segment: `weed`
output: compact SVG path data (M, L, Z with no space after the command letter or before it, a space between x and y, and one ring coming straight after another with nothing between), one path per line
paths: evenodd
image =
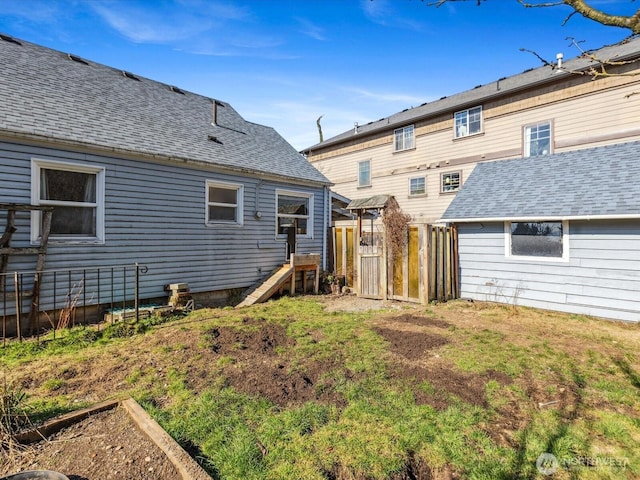
M26 394L23 389L8 382L4 376L0 396L0 456L6 454L10 456L15 454L19 449L19 445L14 439L14 435L25 425L29 422L25 406Z
M64 381L66 380L54 378L56 379L50 379L43 383L43 388L50 392L58 390L65 386L66 382Z

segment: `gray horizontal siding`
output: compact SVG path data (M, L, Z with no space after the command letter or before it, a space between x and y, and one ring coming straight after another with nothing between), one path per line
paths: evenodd
M276 237L276 189L283 189L314 195L313 239L299 239L297 251L322 253L324 226L324 188L289 184L178 165L109 157L0 142L0 203L30 203L31 177L31 158L37 158L105 167L105 243L101 245L73 245L50 242L45 269L92 268L138 262L149 267L148 273L142 277L141 296L148 298L166 295L163 288L166 283L188 282L193 293L247 287L285 261L286 239ZM244 184L244 225L205 225L205 187L207 179ZM30 225L26 215L12 241L12 246L29 246ZM35 257L24 258L12 257L9 270L34 270ZM254 214L258 209L263 216L258 220ZM0 218L0 229L3 230L4 220Z
M540 261L506 257L504 228L503 223L459 224L460 280L461 296L478 300L493 301L631 321L640 321L640 221L632 220L613 221L571 221L569 227L569 262Z

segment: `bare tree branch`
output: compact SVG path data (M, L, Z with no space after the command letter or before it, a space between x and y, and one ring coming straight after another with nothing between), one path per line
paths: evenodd
M640 7L632 15L616 15L607 13L603 10L590 5L594 1L580 0L535 1L527 0L515 0L521 5L526 8L539 8L556 7L564 5L571 7L574 11L565 19L562 25L564 25L577 13L584 17L597 22L603 25L617 27L629 30L634 34L640 34ZM436 0L425 3L429 6L440 7L448 3L461 2L473 2L479 6L488 0Z

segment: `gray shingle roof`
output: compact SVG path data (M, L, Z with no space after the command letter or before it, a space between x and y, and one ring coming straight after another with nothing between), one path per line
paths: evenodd
M575 74L568 71L581 71L599 64L588 58L580 56L563 62L564 71L561 72L549 65L533 69L486 84L475 88L414 107L370 123L358 126L358 135L362 136L379 131L405 126L424 118L449 112L458 111L480 105L484 102L492 98L511 95L517 91L537 85L555 81ZM617 44L603 47L593 53L599 60L628 60L640 57L640 36L635 36ZM305 149L306 152L345 141L354 139L354 128Z
M534 218L538 219L631 216L640 218L640 142L626 143L549 155L483 163L478 164L441 218L446 221L468 221L480 219L515 219Z
M246 121L227 103L219 102L217 127L212 125L214 100L189 92L177 93L167 85L141 77L137 81L123 75L121 71L86 60L87 64L72 60L67 54L20 40L21 45L0 38L0 130L11 134L44 137L67 143L87 144L120 152L132 152L175 159L198 162L236 171L284 177L290 181L330 184L329 180L317 170L273 129Z

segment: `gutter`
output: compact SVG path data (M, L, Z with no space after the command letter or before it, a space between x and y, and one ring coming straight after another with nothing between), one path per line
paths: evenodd
M535 216L521 217L483 217L461 218L439 218L436 223L479 223L484 222L488 223L503 222L528 222L578 220L588 221L595 220L615 220L640 219L640 213L634 214L623 214L601 215L580 215L548 216L543 214Z
M130 157L141 157L148 160L161 160L170 162L187 164L219 170L225 173L237 173L280 182L284 180L291 183L308 186L327 186L334 185L329 181L315 181L294 176L280 175L248 168L236 167L187 158L144 152L109 146L60 138L46 135L7 130L1 130L0 139L4 137L10 141L14 140L28 140L39 143L54 144L59 147L65 147L89 149L99 152Z

